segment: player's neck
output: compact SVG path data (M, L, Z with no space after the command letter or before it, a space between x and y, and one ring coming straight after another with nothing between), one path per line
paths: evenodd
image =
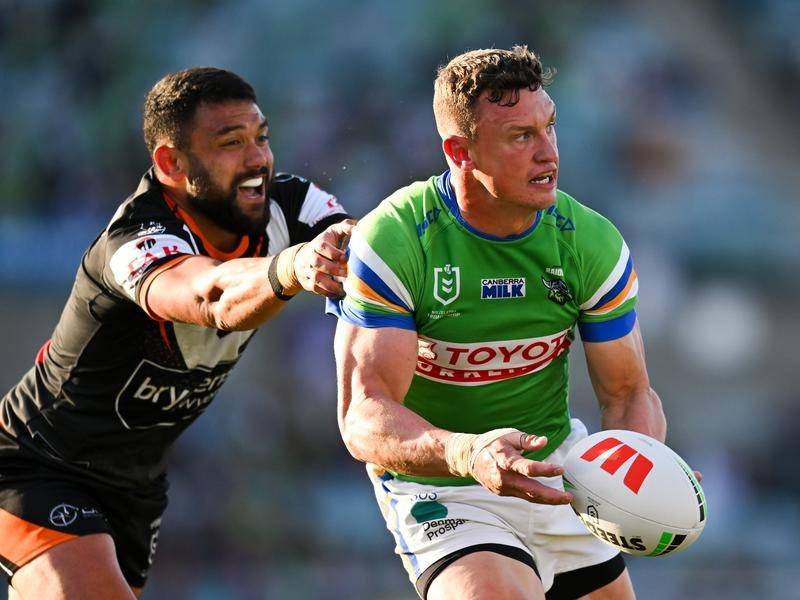
M186 191L178 187L164 185L165 190L170 197L193 222L189 224L192 229L197 228L205 243L209 243L216 249L225 253L231 252L236 249L242 240L242 236L220 227L209 217L191 207Z
M462 218L473 228L483 233L497 237L506 237L518 235L529 229L536 220L538 210L530 207L520 206L493 196L475 179L465 174L451 173L451 181Z

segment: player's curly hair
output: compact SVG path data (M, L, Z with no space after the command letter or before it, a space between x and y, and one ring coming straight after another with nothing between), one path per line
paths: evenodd
M156 83L146 96L143 111L143 129L145 144L151 154L160 141L167 140L180 149L185 149L188 141L186 127L192 120L198 107L202 102L217 103L234 100L249 100L256 103L256 95L251 85L234 73L221 69L209 67L196 67L168 74Z
M503 106L514 106L519 100L519 91L524 88L534 91L550 84L555 71L544 68L539 57L525 45L514 45L511 50L499 49L484 49L469 51L457 56L445 65L439 67L434 85L433 109L440 135L446 136L453 125L458 135L474 138L476 126L476 102L484 91L488 91L488 100Z

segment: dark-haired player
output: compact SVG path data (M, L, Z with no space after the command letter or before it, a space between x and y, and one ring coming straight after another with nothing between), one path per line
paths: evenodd
M144 136L154 164L82 258L71 294L51 339L40 350L35 365L0 403L0 566L10 576L10 597L37 600L134 598L146 581L166 503L165 453L174 440L206 408L233 368L257 327L276 315L291 297L303 290L335 298L343 291L335 278L347 274L341 244L352 224L335 198L301 177L274 173L267 124L250 85L234 73L214 68L195 68L167 75L147 95L144 110Z

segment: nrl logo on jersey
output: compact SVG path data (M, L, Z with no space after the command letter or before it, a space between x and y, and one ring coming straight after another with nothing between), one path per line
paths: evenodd
M548 299L560 305L563 305L572 300L573 296L563 279L563 269L560 267L548 267L545 272L550 276L555 278L549 279L542 275L542 282L548 290Z
M452 303L460 294L460 267L454 267L447 263L444 267L435 267L434 271L433 294L434 298L444 305Z
M494 299L517 298L525 297L525 278L497 278L481 279L481 299Z

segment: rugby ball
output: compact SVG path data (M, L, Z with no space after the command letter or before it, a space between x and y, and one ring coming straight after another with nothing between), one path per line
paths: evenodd
M641 556L661 556L683 551L699 538L706 524L707 508L704 493L691 468L671 449L649 436L626 430L608 430L593 434L581 440L571 448L564 462L564 488L573 494L572 507L589 531L598 538L626 553Z

